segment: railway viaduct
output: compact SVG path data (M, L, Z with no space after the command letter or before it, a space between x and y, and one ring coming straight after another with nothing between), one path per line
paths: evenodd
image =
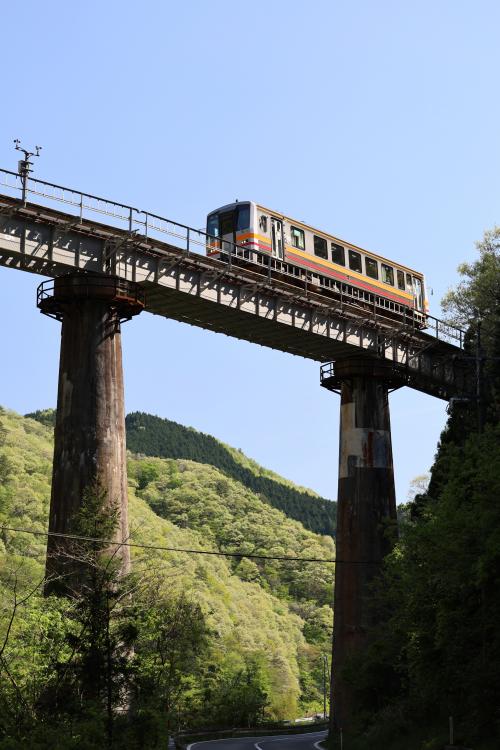
M473 389L469 362L463 356L463 332L429 318L430 330L421 331L412 320L397 322L383 310L362 308L354 296L327 297L315 286L296 287L282 272L278 260L267 259L261 268L242 262L243 250L224 242L228 264L204 256L207 239L202 232L135 208L0 169L0 265L50 277L38 287L38 308L62 323L57 415L49 532L70 533L72 516L90 482L97 480L121 510L116 542L125 542L128 536L123 384L120 326L142 310L318 361L321 365L321 385L341 395L337 544L335 575L335 613L332 680L332 727L348 727L352 698L340 672L347 653L365 643L369 616L366 605L367 587L396 537L396 513L388 393L404 385L443 399L469 396ZM60 553L64 548L64 537L48 536L47 573L66 574ZM127 547L122 547L122 566L129 566Z

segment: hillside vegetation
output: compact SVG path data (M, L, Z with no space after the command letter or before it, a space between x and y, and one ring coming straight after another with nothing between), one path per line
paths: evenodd
M257 494L266 502L285 513L289 517L301 522L305 528L320 534L334 535L336 518L336 503L320 497L311 491L297 486L271 471L263 468L239 451L222 443L211 436L183 426L172 421L136 411L126 417L127 437L127 446L130 451L147 456L189 459L216 467L232 478L240 482Z
M336 502L321 497L311 490L297 485L273 472L264 468L240 451L219 441L213 437L167 419L136 411L126 416L127 446L131 452L144 456L188 459L216 467L230 477L240 482L260 496L263 501L282 511L289 517L301 522L304 527L319 534L326 534L334 536L336 523ZM55 409L45 409L25 415L50 427L55 425Z
M126 736L129 747L156 747L170 729L188 725L229 725L292 717L322 707L322 655L330 650L333 565L253 559L245 555L333 558L334 550L332 537L313 534L218 469L192 461L131 456L129 463L131 541L170 550L133 548L133 595L113 611L106 630L114 635L113 663L120 680L132 690L136 707L135 734ZM73 708L68 696L81 694L86 662L95 667L95 642L75 641L79 623L89 621L85 601L43 598L39 589L43 576L53 448L51 417L37 421L2 409L0 416L0 519L3 526L42 532L41 536L3 529L0 539L0 650L0 712L0 747L100 747L108 727L97 698L90 716L77 701ZM234 558L181 553L180 549L238 552ZM117 658L130 638L135 659ZM109 687L105 668L97 683ZM120 580L113 585L113 592L125 584ZM165 632L164 648L158 638ZM94 736L84 744L81 737ZM47 715L48 694L51 707Z

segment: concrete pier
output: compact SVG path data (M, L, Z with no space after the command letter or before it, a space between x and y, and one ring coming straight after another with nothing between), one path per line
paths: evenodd
M127 485L124 398L120 321L139 313L143 306L142 290L137 285L110 277L93 274L72 274L41 285L38 292L38 305L42 312L62 321L57 413L54 442L54 456L49 532L72 533L75 515L80 508L85 490L97 484L105 493L106 502L117 508L120 521L115 533L115 541L128 540ZM53 593L77 587L77 576L65 553L72 542L58 537L48 537L46 568L47 580L46 593ZM122 569L127 570L130 564L129 548L124 547L119 550Z
M382 559L391 550L397 537L397 525L388 394L394 376L389 364L377 360L353 359L335 363L334 376L327 387L333 390L340 388L341 404L336 551L337 562L335 573L334 627L331 706L331 733L341 728L348 730L353 707L350 687L343 678L342 671L347 657L365 645L370 621L368 601L370 583L379 570Z

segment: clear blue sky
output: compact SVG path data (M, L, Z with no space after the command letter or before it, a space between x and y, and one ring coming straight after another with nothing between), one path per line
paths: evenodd
M12 138L44 146L35 170L39 177L133 204L200 228L209 210L234 199L253 199L423 271L434 290L430 311L439 315L439 298L457 279L457 263L475 257L474 242L499 219L500 177L500 101L498 93L500 6L497 2L449 0L338 0L229 2L225 0L69 2L24 0L22 11L11 2L2 6L2 107L0 121L0 167L16 168ZM204 430L241 449L267 466L332 498L336 496L339 398L320 389L318 364L144 314L123 328L127 410L146 410ZM35 311L35 289L41 278L0 268L1 369L0 403L21 413L56 404L59 325ZM411 478L428 470L445 417L445 403L404 389L390 397L398 499L405 500Z

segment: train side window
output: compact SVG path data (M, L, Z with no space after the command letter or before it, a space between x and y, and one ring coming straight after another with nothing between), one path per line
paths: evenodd
M340 245L335 243L331 243L332 262L336 263L340 265L345 266L345 248Z
M398 289L405 291L405 275L403 271L399 270L397 270L397 281Z
M291 228L291 236L292 246L299 249L304 250L305 248L305 242L304 231L293 226Z
M362 264L361 257L360 253L356 252L352 250L349 250L349 268L354 271L362 273Z
M411 274L406 273L406 285L407 291L412 292L412 279Z
M267 216L262 215L260 216L259 225L260 229L264 232L267 233Z
M327 241L323 238L314 235L314 251L315 255L321 258L327 259L328 255L327 248Z
M392 267L382 263L381 265L382 275L382 281L387 284L394 286L394 270Z
M365 261L366 275L371 278L378 279L378 262L371 258L365 257Z

